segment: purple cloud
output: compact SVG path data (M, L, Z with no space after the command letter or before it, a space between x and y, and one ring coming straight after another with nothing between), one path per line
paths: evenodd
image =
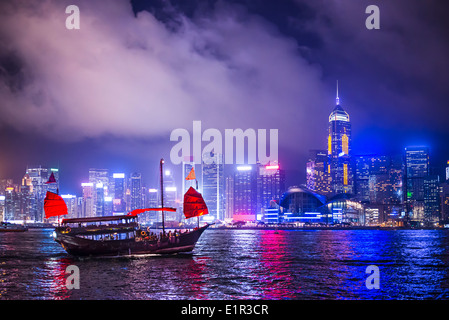
M272 25L265 20L238 7L224 3L217 4L213 15L192 19L179 15L179 26L174 32L147 12L140 12L135 18L128 1L110 1L107 6L97 1L77 1L81 14L81 30L69 30L65 29L65 7L69 2L49 1L31 4L31 0L5 5L0 18L7 44L3 49L20 57L22 82L19 90L13 90L11 86L3 85L1 89L3 122L25 131L36 132L58 139L77 140L89 137L119 136L132 137L166 136L168 141L169 132L176 128L191 128L193 120L201 120L205 126L216 128L280 128L280 139L298 146L299 140L284 139L310 123L310 118L303 115L323 114L317 108L327 104L320 68L307 62L300 54L295 40L284 36ZM309 136L298 139L308 144ZM287 129L284 125L287 119L291 126Z

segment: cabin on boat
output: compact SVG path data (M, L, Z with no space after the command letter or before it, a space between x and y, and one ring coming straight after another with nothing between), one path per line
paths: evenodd
M70 235L91 240L119 240L134 239L136 236L136 230L138 227L137 216L121 215L119 216L93 217L84 218L64 219L62 221L62 226L57 229L63 234L70 234Z

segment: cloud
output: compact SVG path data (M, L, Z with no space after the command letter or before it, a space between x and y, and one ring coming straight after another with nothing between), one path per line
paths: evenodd
M447 57L449 50L446 32L448 25L447 20L443 13L447 11L449 5L436 1L425 2L414 0L377 1L380 12L380 30L369 31L365 27L365 20L368 16L365 12L366 7L373 3L367 0L359 1L311 1L295 0L299 3L307 3L317 13L316 18L305 26L320 35L325 49L313 52L322 64L328 74L340 75L343 94L347 93L343 103L350 101L353 105L353 115L357 116L361 123L372 125L379 124L394 127L398 125L398 120L404 120L400 124L403 129L417 130L415 125L433 126L437 124L442 128L447 127L444 122L447 97L449 98L445 84L449 81L448 72L441 72L449 67ZM378 121L378 114L384 115L382 121ZM427 112L430 103L434 112Z
M43 2L22 1L6 4L0 15L0 35L4 45L0 48L1 80L0 92L2 116L0 123L7 124L26 132L34 132L62 140L76 140L109 136L148 138L166 136L175 128L191 128L193 120L201 120L205 127L221 128L280 128L280 139L291 146L310 142L310 137L302 136L295 140L292 136L313 125L313 117L326 115L330 110L320 111L320 107L328 104L319 66L308 63L301 55L296 41L283 35L271 24L259 16L250 13L240 6L218 2L208 14L189 18L178 11L176 28L171 28L146 11L134 16L128 1L109 1L107 6L101 1L77 1L81 15L81 30L69 30L65 29L65 7L72 3L48 0Z

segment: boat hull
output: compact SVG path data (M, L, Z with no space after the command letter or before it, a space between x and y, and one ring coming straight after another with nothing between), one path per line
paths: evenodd
M207 225L198 229L175 236L162 238L161 240L151 240L153 241L144 240L138 241L136 238L123 240L91 240L82 238L72 235L62 233L56 230L55 241L59 243L70 255L77 256L134 256L156 254L172 254L192 251L201 235L205 231L209 225Z

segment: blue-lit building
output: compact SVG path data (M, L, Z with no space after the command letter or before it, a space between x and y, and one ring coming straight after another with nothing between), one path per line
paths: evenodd
M280 202L280 207L279 222L300 224L307 223L335 224L358 225L365 225L365 216L364 205L355 199L355 197L349 194L338 194L328 199L324 196L314 192L303 186L298 187L296 186L288 189L282 196Z
M126 187L126 183L125 174L123 173L113 173L112 177L113 191L113 214L124 214L126 210L126 202L125 197Z
M351 145L352 140L351 135L351 124L349 115L340 104L340 100L338 94L338 85L337 88L337 92L336 105L329 117L328 146L328 158L329 156L327 172L330 176L332 194L348 193L353 194L353 172L351 154L352 154Z
M438 175L430 175L424 178L424 187L423 185L424 193L424 222L428 225L433 225L436 223L438 223L441 218L440 195L440 180Z
M263 220L265 223L272 224L277 224L281 222L280 217L280 207L276 200L271 200L269 205L264 211Z
M238 221L257 221L257 171L255 166L247 165L236 166L233 177L233 220Z
M204 153L202 160L202 194L205 201L208 206L209 212L209 216L203 218L211 218L223 221L225 219L224 200L224 189L225 185L224 174L224 166L223 155L221 154L211 152L209 153ZM188 175L189 172L186 169L185 173ZM185 183L189 182L184 179Z
M129 182L131 199L130 208L132 210L139 209L143 207L142 198L142 180L141 173L135 172L134 172L130 174L130 184Z
M280 200L280 216L279 218L280 222L289 223L311 223L326 222L327 218L327 209L325 206L326 200L325 196L316 193L303 186L295 186L289 188L282 196Z
M328 223L338 224L357 225L365 225L365 217L364 206L352 196L348 194L339 194L329 199L326 205L329 215Z
M354 189L355 199L367 206L367 223L372 224L378 224L399 219L402 211L403 197L403 164L401 156L391 155L372 155L357 155L353 156L355 165Z
M405 189L404 200L405 200L407 217L410 221L420 222L424 220L424 181L427 176L429 176L429 168L430 164L429 157L429 147L409 147L405 148L405 181L404 185Z
M307 181L306 184L308 189L321 194L325 195L329 195L333 192L331 187L332 179L331 181L329 159L328 152L325 150L310 150L309 154L309 158L306 167L306 177Z
M258 165L257 170L257 212L258 220L260 220L259 217L265 217L271 214L268 212L274 212L272 207L274 203L279 202L281 196L285 190L285 171L281 168L279 164L275 163L276 164L262 165Z

